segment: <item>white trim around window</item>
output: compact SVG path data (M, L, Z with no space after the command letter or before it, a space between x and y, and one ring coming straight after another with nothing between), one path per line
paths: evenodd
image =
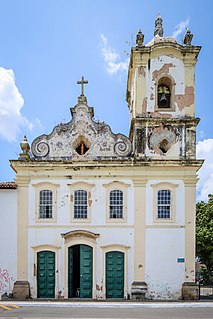
M71 223L89 223L91 222L92 214L92 189L94 186L94 184L79 181L68 185L70 188L70 197L71 219ZM78 198L75 197L78 196Z
M36 184L32 184L35 189L35 219L37 223L56 223L57 219L57 189L60 185L47 182L43 182Z
M127 221L127 212L128 202L127 197L128 199L128 194L127 190L130 185L120 181L114 181L107 184L103 184L103 185L106 189L106 222L109 223L122 223ZM114 208L114 212L113 214L113 210Z
M176 189L178 185L168 182L159 182L161 183L153 184L151 185L153 189L153 222L156 223L175 223L176 221Z

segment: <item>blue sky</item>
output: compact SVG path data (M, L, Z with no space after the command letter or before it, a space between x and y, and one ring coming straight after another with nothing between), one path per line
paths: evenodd
M127 104L125 100L128 58L131 46L134 46L136 35L140 27L145 35L145 44L153 38L154 22L159 11L163 19L164 36L176 35L177 42L181 43L185 28L189 26L194 36L192 44L202 46L196 69L196 115L202 119L197 129L197 139L199 141L198 156L207 158L204 168L200 173L200 183L198 187L198 199L206 199L208 192L213 192L213 138L212 130L213 109L211 100L213 67L212 62L213 43L212 38L212 23L213 1L209 0L199 1L192 0L178 1L160 0L77 0L0 0L1 17L0 22L0 39L1 43L0 60L0 181L11 181L15 175L9 166L9 159L17 159L20 152L19 145L25 133L30 144L39 135L44 133L49 134L57 123L70 121L70 108L76 104L80 89L76 82L83 75L89 82L85 89L88 102L95 110L95 118L105 122L110 125L113 131L128 135L129 127L129 114Z

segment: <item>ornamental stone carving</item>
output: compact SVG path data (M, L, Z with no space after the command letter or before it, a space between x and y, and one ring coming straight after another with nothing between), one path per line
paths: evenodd
M42 140L44 137L43 135L41 141L39 141L39 137L37 142L38 143L32 144L32 151L34 156L37 157L44 157L48 155L49 153L49 146L46 142Z
M30 158L30 153L29 155L30 149L30 147L28 143L26 135L25 135L23 140L21 144L20 142L20 146L22 151L22 153L18 155L20 155L19 159L24 160L29 160Z
M149 134L148 140L149 144L149 148L155 150L159 150L161 154L165 154L177 140L178 136L178 132L175 131L178 131L169 126L165 127L162 125L153 129L152 130L151 134Z
M50 135L42 135L35 139L32 144L32 153L35 159L50 160L93 160L103 158L121 158L130 156L131 150L131 142L127 137L121 134L113 134L109 126L102 122L97 122L93 120L93 108L89 107L86 103L79 102L75 107L70 109L73 119L68 123L60 124L55 127Z
M191 45L192 39L193 39L193 35L189 29L187 29L187 31L184 37L183 42L185 45Z

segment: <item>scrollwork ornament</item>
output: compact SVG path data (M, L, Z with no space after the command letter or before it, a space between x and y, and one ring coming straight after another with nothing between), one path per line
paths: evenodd
M131 143L128 141L119 141L115 144L114 149L115 153L119 156L128 156L131 150Z
M40 142L38 142L35 146L33 150L33 154L37 157L44 157L48 155L49 151L49 146L46 142L42 141Z

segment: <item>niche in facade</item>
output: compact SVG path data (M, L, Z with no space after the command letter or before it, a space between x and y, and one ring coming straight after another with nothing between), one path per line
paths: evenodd
M90 149L91 143L83 136L79 136L75 142L73 143L73 147L78 154L81 155L85 155L88 151Z
M169 149L170 148L170 144L167 139L163 139L160 143L158 147L162 152L162 153L166 153Z
M89 149L83 141L81 141L79 145L76 149L76 152L80 155L84 155Z

